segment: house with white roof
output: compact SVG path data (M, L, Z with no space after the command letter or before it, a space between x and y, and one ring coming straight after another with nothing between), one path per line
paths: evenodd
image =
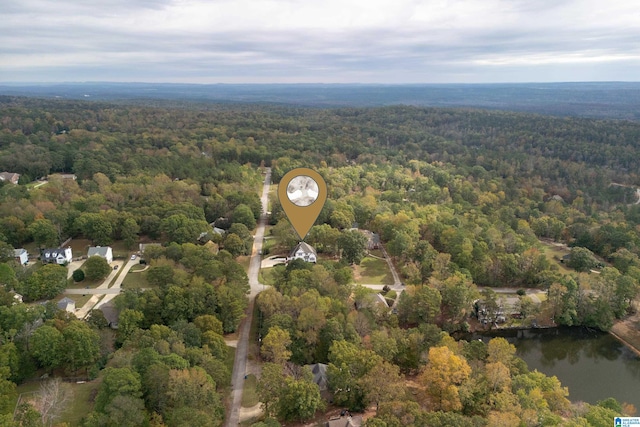
M18 261L21 265L26 265L28 262L28 253L25 248L21 248L19 249L14 249L14 256Z
M95 256L99 256L103 258L110 264L113 262L113 255L112 248L108 246L102 247L104 246L99 246L95 247L90 247L88 253L88 257Z

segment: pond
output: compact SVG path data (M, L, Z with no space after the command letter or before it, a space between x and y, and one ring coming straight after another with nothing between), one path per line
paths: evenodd
M551 329L537 329L522 331L497 331L491 336L502 336L516 346L518 356L525 360L531 371L535 369L549 376L557 376L562 385L569 388L569 399L573 402L582 401L593 404L608 397L614 397L620 402L631 403L640 411L640 357L626 346L609 334L582 328L555 328ZM484 335L483 340L490 339Z

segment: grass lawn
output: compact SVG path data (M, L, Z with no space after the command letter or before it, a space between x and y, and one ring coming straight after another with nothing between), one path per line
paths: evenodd
M93 408L92 396L93 390L97 390L100 381L93 381L82 384L70 383L64 383L70 386L73 393L72 399L66 409L62 414L60 419L56 421L62 423L66 422L71 426L77 426L81 425L81 421ZM22 393L30 393L37 392L40 387L40 381L30 382L18 386L16 390L18 395ZM14 407L17 402L17 396L12 403Z
M91 289L95 288L104 282L104 279L96 280L92 280L84 279L83 281L79 282L74 282L73 280L69 280L69 285L68 283L67 288L72 289L82 289L87 288L87 287Z
M540 242L542 245L542 250L545 255L551 264L552 265L557 265L561 273L566 274L575 273L575 270L568 268L565 264L560 262L563 256L569 254L569 251L560 247L548 244L544 242Z
M542 302L546 301L548 296L546 292L539 292L535 294L540 301Z
M254 406L258 404L259 402L258 396L256 390L257 383L257 379L255 375L249 374L244 381L242 399L241 403L242 407L249 408Z
M98 389L100 382L98 381L93 381L80 384L72 383L70 384L73 392L73 398L70 404L62 415L60 421L68 423L71 426L77 426L81 425L81 421L87 414L93 410L93 396L94 390Z
M40 252L38 247L36 243L34 242L30 242L23 245L22 248L26 249L29 254L30 257L35 256L39 256Z
M245 272L248 272L251 257L249 256L238 256L236 259L236 260L245 270Z
M17 405L18 397L23 393L28 393L37 392L40 387L40 383L36 381L37 382L30 382L19 385L16 388L16 394L15 398L11 402L12 408L15 408L16 403Z
M130 289L147 288L152 287L147 280L147 271L137 273L129 271L129 272L124 279L121 286L123 288Z
M263 254L267 255L271 255L271 251L274 247L276 243L276 239L272 237L265 237L263 240L263 244L262 248Z
M254 304L253 314L252 318L252 322L250 326L248 346L247 358L251 360L257 360L259 355L258 336L260 324L260 312L257 304Z
M283 268L280 266L276 266L271 268L261 269L259 273L259 281L265 285L270 286L274 286L275 278L274 280L275 275L274 272L278 270L274 270L276 269Z
M123 258L128 259L132 251L125 246L124 241L115 241L110 245L112 248L114 258ZM134 247L137 248L137 245Z
M356 283L371 284L393 284L393 278L386 262L384 259L380 259L367 256L364 258L359 266L354 266L354 275Z
M73 256L74 257L86 256L88 251L89 247L93 246L92 241L88 239L72 239L69 245L72 248ZM113 252L113 256L116 258L128 258L132 250L127 249L124 245L124 241L114 241L111 245Z
M69 244L72 249L73 256L74 258L83 256L87 255L89 247L92 246L92 241L88 239L72 239Z
M236 348L227 346L227 357L225 361L225 364L231 373L233 372L234 362L235 358Z

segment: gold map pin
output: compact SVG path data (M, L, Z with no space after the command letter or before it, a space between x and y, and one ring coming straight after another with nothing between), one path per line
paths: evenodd
M284 175L279 184L278 189L278 197L284 211L299 237L303 240L310 230L321 211L327 199L327 187L325 182L321 175L312 169L306 168L296 168Z

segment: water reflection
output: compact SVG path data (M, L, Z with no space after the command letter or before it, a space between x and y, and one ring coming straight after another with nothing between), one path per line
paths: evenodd
M516 346L518 356L525 360L531 370L536 369L548 375L556 375L564 385L569 388L571 400L593 403L608 397L614 397L620 401L631 403L640 409L640 358L611 335L584 328L560 328L556 329L541 329L525 331L493 331L492 336L502 336ZM491 336L477 335L469 338L480 338L487 342Z

